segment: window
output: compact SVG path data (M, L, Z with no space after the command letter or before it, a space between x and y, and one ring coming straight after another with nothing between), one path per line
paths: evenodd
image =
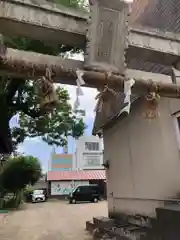
M77 190L78 193L89 193L89 186L79 186Z
M99 154L84 154L84 165L87 166L100 166L101 163L100 160L101 155Z
M38 195L43 194L43 190L34 190L33 193L34 195Z
M92 151L99 151L99 142L85 142L85 150Z

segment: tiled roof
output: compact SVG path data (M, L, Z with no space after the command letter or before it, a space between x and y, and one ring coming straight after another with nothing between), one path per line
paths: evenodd
M110 107L111 105L110 109L112 109L112 105L115 110L114 112L111 112L107 115L106 111L102 112L97 112L96 115L95 119L92 133L95 134L99 131L98 130L102 128L102 126L110 121L114 118L118 117L120 112L126 105L125 103L124 105L124 100L125 96L123 92L119 92L118 95L117 99L111 103L109 100ZM136 95L131 95L131 104L135 102L139 97ZM106 110L106 106L105 109Z
M105 170L81 170L77 171L62 171L54 172L52 171L48 172L47 176L47 180L50 181L70 180L104 180L106 179Z
M137 23L138 18L145 12L147 5L148 7L149 0L134 0L131 4L131 13L129 17L129 21L130 25L133 25L136 21Z
M160 30L165 31L176 32L180 32L180 0L134 0L132 4L132 10L131 15L129 18L129 25L132 26L137 26L135 27L141 26L160 29ZM165 66L151 62L138 59L138 55L136 59L126 59L128 68L146 71L157 73L161 73L169 75L171 68L167 66ZM107 125L111 120L117 117L121 109L124 107L123 102L124 98L123 94L119 94L119 98L114 105L116 107L116 111L112 111L107 117L102 113L97 113L96 116L94 125L93 134L97 133L100 128ZM139 98L136 96L132 96L131 102L134 102Z
M155 28L159 29L163 31L176 32L180 32L180 1L178 0L134 0L132 4L132 10L131 15L129 19L129 25L138 27L140 25L146 27ZM127 65L130 69L131 68L139 70L150 71L155 73L159 73L168 74L169 76L170 71L169 67L154 63L137 59L126 59L128 60Z

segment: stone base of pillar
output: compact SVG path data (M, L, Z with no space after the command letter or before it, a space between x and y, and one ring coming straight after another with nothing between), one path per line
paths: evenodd
M90 232L93 236L93 239L101 239L134 240L180 240L180 205L171 205L166 207L156 209L156 218L149 221L149 225L144 223L137 220L139 218L147 219L147 216L127 216L123 214L121 218L119 215L119 218L94 217L92 221L86 221L86 230Z
M172 205L165 207L156 209L157 220L158 224L159 231L161 234L161 239L166 240L179 240L180 238L180 205Z

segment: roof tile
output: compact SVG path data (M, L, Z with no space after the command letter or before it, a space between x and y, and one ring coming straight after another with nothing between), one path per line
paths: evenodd
M106 178L105 170L81 170L77 171L61 171L55 172L53 171L49 171L47 175L47 180L50 181L70 180L105 180Z

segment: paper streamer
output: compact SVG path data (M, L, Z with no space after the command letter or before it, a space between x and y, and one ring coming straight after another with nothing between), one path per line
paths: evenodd
M81 87L77 86L76 89L76 96L83 96L84 95L83 91Z
M85 85L85 81L83 79L84 72L80 70L76 70L77 80L76 81L78 86L79 83L80 86Z
M74 111L77 111L78 107L79 109L80 103L79 98L77 97L74 103L74 109L73 107Z
M131 93L132 93L131 91L132 87L135 83L135 80L134 79L131 79L124 81L124 93L125 95L124 104L128 104L120 111L119 115L123 112L127 112L128 114L130 113L131 103Z
M84 72L80 70L76 70L77 79L76 80L77 87L76 88L76 100L74 104L74 111L75 113L78 109L80 105L79 97L84 95L83 91L81 87L81 86L85 84L85 81L83 79Z

